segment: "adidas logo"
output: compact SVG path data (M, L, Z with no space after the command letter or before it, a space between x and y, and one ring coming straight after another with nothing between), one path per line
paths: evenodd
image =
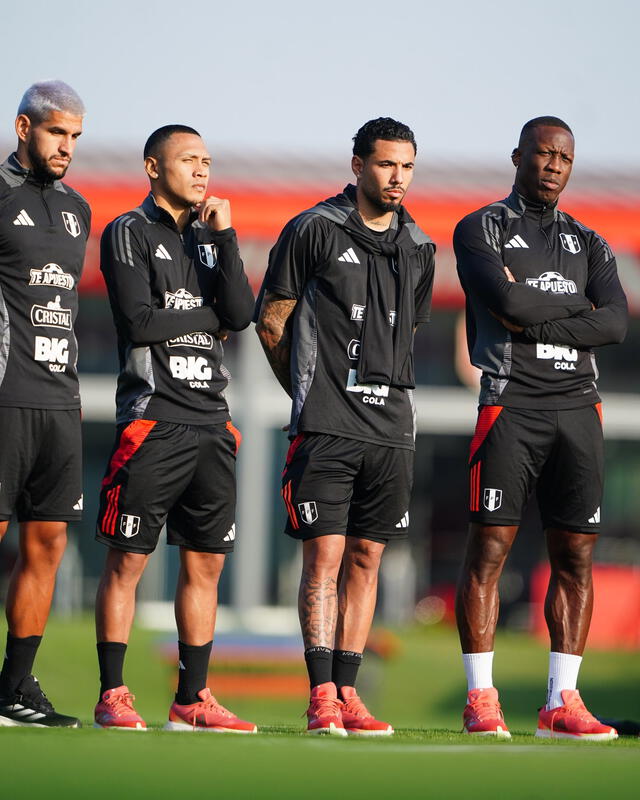
M596 524L600 523L600 507L598 507L596 511L592 517L588 520L589 523Z
M408 528L409 524L409 512L407 511L402 518L395 526L397 528Z
M73 505L73 510L77 510L82 511L83 509L83 495L81 495L77 502Z
M529 247L523 239L519 235L515 235L506 245L505 243L505 248L528 248Z
M158 258L166 260L172 260L169 253L163 244L160 244L157 248L154 255Z
M357 264L361 263L353 249L354 248L348 248L342 255L338 257L338 261L344 262L355 263Z
M235 523L234 523L223 539L223 541L234 541L235 539Z
M14 225L29 226L34 226L35 224L26 211L27 210L22 209L16 218L13 222Z

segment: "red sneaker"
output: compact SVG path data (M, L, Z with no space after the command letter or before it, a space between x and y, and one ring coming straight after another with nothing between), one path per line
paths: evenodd
M374 718L358 695L354 687L342 686L340 692L343 700L342 717L344 727L349 735L372 736L386 736L394 734L394 730L390 724Z
M253 723L242 720L218 703L207 687L206 688L197 693L201 701L191 704L183 705L173 702L169 712L169 721L164 725L164 730L177 731L201 731L221 733L228 732L247 734L257 733L257 726Z
M467 704L463 713L463 732L468 734L484 736L494 736L501 738L510 739L511 735L506 725L498 698L498 692L494 687L485 689L473 689L468 692Z
M594 740L598 741L616 739L618 734L615 728L601 723L588 711L581 698L578 690L562 690L561 695L564 705L548 710L543 707L539 712L538 725L535 736L542 738L557 738Z
M334 682L327 682L313 688L311 692L310 704L306 712L308 719L307 732L311 734L325 734L341 736L347 736L342 717L342 703L337 697L337 690Z
M94 727L99 728L125 730L147 730L146 723L136 711L133 705L134 695L130 693L127 686L123 685L103 692L94 712Z

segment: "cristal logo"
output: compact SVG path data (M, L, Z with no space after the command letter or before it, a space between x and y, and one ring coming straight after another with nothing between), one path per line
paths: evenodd
M577 288L574 281L564 278L559 272L553 271L548 271L543 273L537 278L526 278L527 285L533 286L544 291L559 294L577 294Z
M213 348L213 337L209 334L205 332L193 332L195 333L186 334L167 341L168 347L187 346L201 349L212 350Z
M41 327L52 327L71 330L72 326L71 310L62 308L60 304L60 296L56 296L55 300L50 302L45 306L35 305L31 307L31 321L34 326Z
M45 265L42 269L31 268L29 285L53 286L60 289L72 290L74 286L74 279L72 275L65 273L61 267L53 262Z
M193 296L188 290L181 288L174 293L167 291L165 294L165 307L180 310L186 310L203 306L203 298Z

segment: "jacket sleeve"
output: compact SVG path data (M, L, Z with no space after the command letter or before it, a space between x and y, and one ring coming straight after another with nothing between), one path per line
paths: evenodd
M545 322L525 328L524 335L527 339L548 344L561 344L583 349L622 342L626 334L628 319L628 312L626 296L618 278L616 262L608 246L601 238L594 234L590 245L586 294L595 308L581 313L569 319Z
M252 318L254 306L254 297L246 275L243 266L239 251L236 234L233 227L213 234L212 240L218 249L218 270L214 308L220 322L221 327L234 331L244 330L250 323Z
M520 282L509 282L504 271L504 266L500 253L485 239L481 217L473 215L462 220L455 229L453 241L460 281L467 296L475 297L492 312L518 325L526 327L547 321L567 318L591 309L591 302L582 294L568 295L552 294Z
M415 310L416 314L415 319L416 324L429 322L430 320L432 295L433 289L435 266L435 246L431 244L426 244L423 248L421 256L423 261L424 267L421 277L415 289Z
M101 265L116 323L126 337L136 346L153 344L197 331L216 332L221 328L219 319L213 308L208 306L185 310L158 308L153 306L147 250L135 224L127 224L130 218L120 217L105 229L101 241Z

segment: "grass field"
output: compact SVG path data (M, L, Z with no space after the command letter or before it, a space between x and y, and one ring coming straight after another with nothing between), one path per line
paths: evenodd
M227 798L294 798L335 794L339 797L404 797L581 798L599 796L604 790L616 798L637 797L640 774L640 740L624 738L608 744L559 742L533 739L537 709L544 696L547 650L524 635L500 635L496 648L496 680L513 738L511 742L481 742L459 734L464 683L455 633L445 627L415 628L398 633L398 653L386 662L370 657L363 668L361 691L377 715L392 721L398 733L389 740L332 740L302 736L305 700L220 696L235 712L258 723L262 734L255 736L169 734L156 729L144 733L100 731L89 728L97 691L92 626L89 619L71 623L53 620L38 658L36 673L59 710L79 716L86 724L82 731L0 729L1 797L132 798L161 798L194 794ZM593 712L611 717L640 719L640 671L637 654L592 652L585 660L579 685ZM172 667L159 658L158 635L137 629L131 639L125 677L138 699L135 705L150 725L163 725L171 696Z

